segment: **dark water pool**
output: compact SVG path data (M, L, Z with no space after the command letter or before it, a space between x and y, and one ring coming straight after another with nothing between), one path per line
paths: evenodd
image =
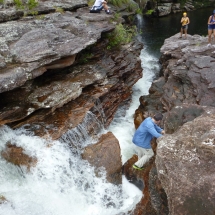
M181 27L180 22L182 15L182 13L179 13L175 14L160 18L143 18L143 21L141 25L142 38L144 43L147 47L149 53L153 54L154 56L159 57L160 55L160 48L162 45L165 39L179 32ZM211 15L214 8L204 8L206 9L201 9L189 12L188 11L188 16L190 19L190 23L188 31L188 34L197 34L206 36L207 34L207 22L210 15Z

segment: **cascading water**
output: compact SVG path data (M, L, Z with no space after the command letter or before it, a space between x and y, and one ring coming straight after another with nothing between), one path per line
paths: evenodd
M126 213L134 207L141 197L141 192L124 178L122 186L118 186L108 183L105 178L105 172L101 167L100 178L95 176L94 169L88 162L81 159L81 154L83 147L95 141L93 137L89 135L88 128L90 128L89 124L94 124L97 131L103 130L103 126L92 113L88 112L82 124L76 128L67 132L57 141L46 140L35 136L30 132L22 128L15 131L6 126L0 127L0 151L4 149L7 142L23 148L25 153L32 157L36 157L38 161L35 167L32 167L29 172L26 167L18 167L5 161L4 159L0 157L0 195L4 196L7 200L4 204L0 204L0 215L110 215Z
M81 153L84 147L95 142L98 135L90 135L90 132L96 134L104 132L103 124L89 111L82 124L74 129L70 130L57 141L46 140L35 136L29 131L23 128L17 130L13 130L6 126L0 127L0 151L3 150L8 142L13 143L23 148L25 153L32 157L36 157L38 161L36 166L31 168L29 172L26 167L18 167L5 161L4 159L0 157L0 195L4 196L7 200L4 204L0 204L0 215L114 215L127 214L128 211L132 210L142 197L142 192L132 185L123 177L123 182L121 186L118 186L108 183L105 178L105 172L101 167L100 178L95 176L94 169L88 162L81 159ZM134 154L131 141L134 132L133 117L135 110L139 105L139 96L148 94L148 90L154 77L156 72L159 70L158 59L149 54L146 46L141 53L142 66L144 70L143 78L138 81L133 88L132 102L129 109L122 108L118 110L114 119L109 128L119 140L121 147L121 151L123 163ZM138 16L138 27L141 28L142 19ZM98 102L97 111L103 114ZM92 123L95 130L92 131ZM105 119L102 115L100 119Z
M109 128L117 138L119 141L121 149L122 161L123 163L133 156L134 152L135 153L133 149L132 138L135 131L134 124L134 120L133 116L136 110L140 104L139 101L140 96L147 95L152 82L155 76L159 71L160 67L159 62L157 58L150 54L149 54L147 46L142 36L138 35L138 39L144 44L144 48L141 52L140 59L141 57L141 63L143 70L143 76L133 87L132 101L128 110L125 110L125 107L120 108L117 112ZM139 31L143 29L142 25L144 20L141 15L137 15L136 20L137 18L137 27Z

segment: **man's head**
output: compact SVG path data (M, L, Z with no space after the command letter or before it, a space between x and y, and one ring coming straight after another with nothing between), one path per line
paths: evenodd
M187 15L186 11L185 13L184 11L183 16L186 17Z
M163 119L163 115L160 113L156 113L153 117L154 120L156 124L159 124L162 119Z

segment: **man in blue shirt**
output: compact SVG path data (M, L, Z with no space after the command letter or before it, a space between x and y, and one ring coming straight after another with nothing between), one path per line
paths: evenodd
M144 169L143 168L143 166L154 154L154 153L151 147L151 143L150 143L153 137L159 138L160 137L166 132L158 126L160 123L163 117L164 116L160 113L158 113L151 118L151 117L146 118L140 125L136 131L132 140L135 145L135 148L138 154L138 160L133 166L133 168L140 170Z

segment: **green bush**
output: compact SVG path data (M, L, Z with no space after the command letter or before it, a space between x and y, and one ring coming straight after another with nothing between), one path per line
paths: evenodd
M133 37L137 34L136 26L132 26L132 27L125 26L121 24L118 24L113 32L109 33L107 37L108 37L109 43L107 49L118 48L122 45L126 44L132 41Z

